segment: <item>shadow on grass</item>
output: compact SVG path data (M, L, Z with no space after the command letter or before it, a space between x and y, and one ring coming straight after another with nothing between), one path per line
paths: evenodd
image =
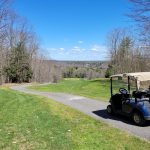
M134 125L135 125L132 120L131 118L124 116L116 114L118 115L109 115L106 110L107 109L104 109L102 110L93 111L94 114L105 119L109 119L123 122L127 124ZM150 121L146 123L143 127L150 126Z

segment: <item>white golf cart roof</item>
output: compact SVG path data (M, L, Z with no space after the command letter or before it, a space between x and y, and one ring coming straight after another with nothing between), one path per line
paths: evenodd
M137 83L137 87L139 90L140 84L140 82L145 81L150 81L150 72L137 72L135 73L128 73L120 74L112 75L111 78L116 77L133 77L131 78L136 79Z
M134 73L129 73L119 74L113 75L110 77L132 77L138 81L146 81L150 80L150 72L138 72Z

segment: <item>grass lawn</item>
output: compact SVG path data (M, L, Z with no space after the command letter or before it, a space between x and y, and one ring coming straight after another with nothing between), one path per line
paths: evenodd
M75 79L65 79L60 82L61 83L56 84L52 84L39 86L40 85L35 85L29 88L41 91L52 92L64 92L79 95L100 100L108 101L110 97L110 83L109 79L101 79L93 80Z
M0 149L3 150L33 150L31 149L39 150L43 149L48 150L81 150L91 150L95 149L99 150L103 149L110 150L131 150L129 149L135 150L139 149L142 150L146 150L150 149L150 143L149 143L138 138L130 135L127 133L111 127L108 125L99 121L93 119L79 112L64 105L43 97L24 94L11 90L7 88L0 88Z

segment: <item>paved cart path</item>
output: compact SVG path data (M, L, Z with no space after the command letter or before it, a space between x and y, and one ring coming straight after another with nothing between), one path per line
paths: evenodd
M11 88L18 91L31 94L44 96L52 99L59 102L69 106L78 110L96 119L101 120L102 120L107 123L110 124L115 127L124 130L142 138L147 139L149 142L150 140L150 123L149 123L144 127L139 127L132 124L132 121L128 121L129 119L121 117L111 116L107 114L106 109L106 108L108 104L107 102L104 102L91 99L80 96L73 95L64 93L59 93L45 92L41 92L29 89L26 88L31 85L20 85L18 86L12 86Z

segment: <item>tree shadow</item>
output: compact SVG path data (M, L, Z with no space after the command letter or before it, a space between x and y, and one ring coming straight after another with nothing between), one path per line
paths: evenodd
M120 115L116 114L118 115L111 115L107 113L106 109L102 109L104 110L99 110L93 111L94 114L105 119L109 119L113 120L120 121L127 124L134 125L136 126L133 122L131 118L129 117L124 116ZM146 123L143 127L148 126L150 126L150 121Z

